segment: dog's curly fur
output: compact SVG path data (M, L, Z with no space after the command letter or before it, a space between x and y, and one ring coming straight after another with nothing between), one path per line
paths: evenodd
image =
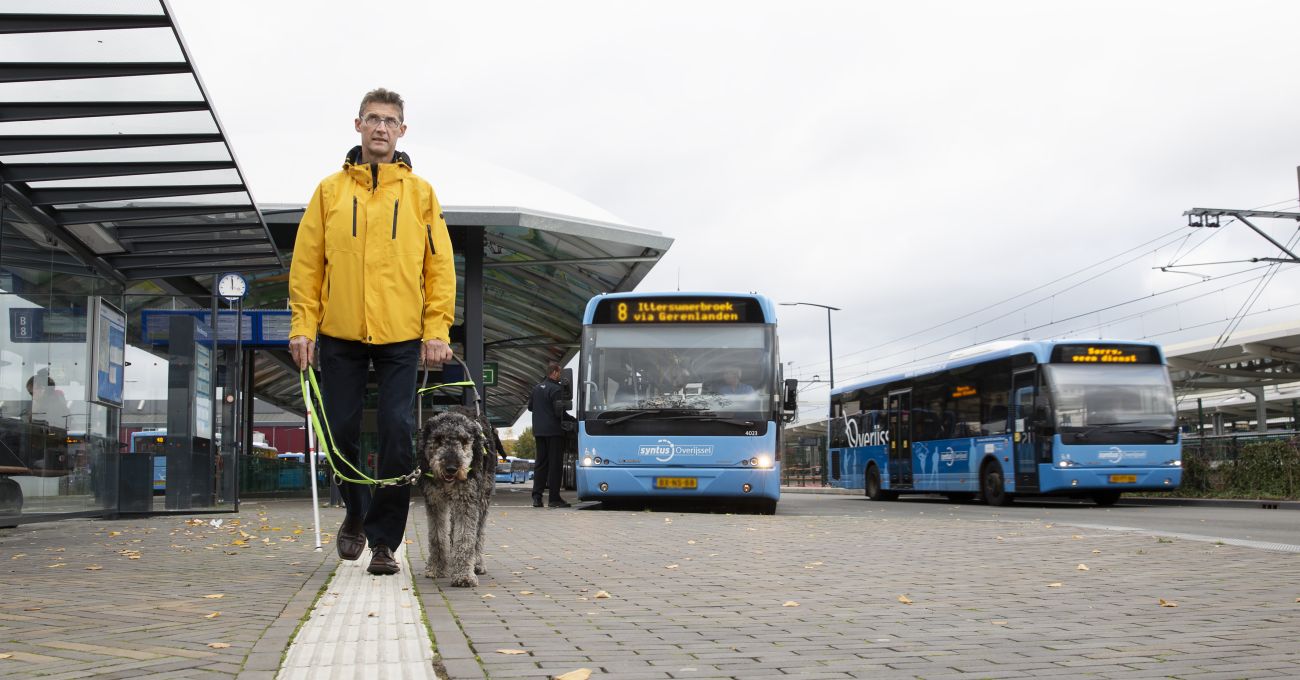
M425 423L420 434L417 453L419 465L424 473L417 484L425 499L429 525L429 553L425 576L432 578L450 577L452 587L477 587L477 575L486 573L482 551L485 524L495 480L496 454L489 449L488 442L495 442L494 430L471 410L458 407L433 416Z

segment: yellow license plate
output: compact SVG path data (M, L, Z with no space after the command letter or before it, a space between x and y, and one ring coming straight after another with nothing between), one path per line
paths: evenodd
M655 479L655 487L661 489L697 489L697 478L667 477L660 477Z
M1109 478L1110 483L1137 483L1137 475L1110 475Z

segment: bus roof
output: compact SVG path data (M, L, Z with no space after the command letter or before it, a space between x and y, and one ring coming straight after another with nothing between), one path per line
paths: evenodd
M764 323L775 324L776 320L775 305L767 296L752 292L747 293L720 291L633 291L597 295L589 300L585 309L583 317L583 325L592 324L597 305L604 300L657 298L681 298L681 299L726 297L733 298L748 298L758 302L764 318Z
M1094 338L1090 339L1061 339L1030 341L996 341L952 352L946 361L927 365L907 371L849 384L832 390L832 396L863 388L875 386L909 378L937 373L965 366L973 365L1021 354L1033 354L1039 363L1048 363L1053 349L1060 345L1090 344L1095 345L1131 345L1155 348L1163 364L1164 358L1159 345L1150 342Z

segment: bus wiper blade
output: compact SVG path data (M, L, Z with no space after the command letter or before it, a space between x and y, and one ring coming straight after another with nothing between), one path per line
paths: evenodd
M756 423L751 420L742 420L727 417L708 412L703 412L698 414L681 415L671 416L662 420L694 420L706 422L718 422L740 426L752 427Z
M1084 439L1090 434L1099 430L1110 429L1119 426L1135 424L1140 421L1119 421L1115 422L1099 423L1073 434L1076 439Z
M661 413L664 409L639 409L637 410L616 411L612 413L620 413L617 417L607 419L601 418L607 425L615 425L631 419L654 413ZM603 416L612 412L606 412Z

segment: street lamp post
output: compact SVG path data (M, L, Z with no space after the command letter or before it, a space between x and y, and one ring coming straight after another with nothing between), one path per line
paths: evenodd
M790 303L778 303L783 306L810 306L822 308L826 310L827 320L828 344L829 374L829 386L833 391L834 385L833 348L833 339L831 329L831 311L840 311L840 308L830 306L817 303L801 302L792 302Z

